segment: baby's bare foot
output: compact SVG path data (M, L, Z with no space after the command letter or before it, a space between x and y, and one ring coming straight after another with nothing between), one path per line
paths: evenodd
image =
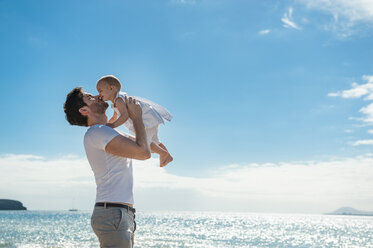
M164 167L165 166L169 163L173 161L173 157L168 153L166 157L164 158L160 157L160 167Z
M165 165L165 161L167 160L168 154L167 152L160 154L160 159L159 157L160 163L160 167L166 166Z

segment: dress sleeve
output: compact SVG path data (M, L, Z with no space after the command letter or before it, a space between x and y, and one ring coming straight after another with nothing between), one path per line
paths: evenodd
M95 129L90 130L89 134L89 138L91 145L101 150L105 150L106 146L112 139L118 135L120 135L120 133L114 129L109 127L105 125L99 125L94 128Z

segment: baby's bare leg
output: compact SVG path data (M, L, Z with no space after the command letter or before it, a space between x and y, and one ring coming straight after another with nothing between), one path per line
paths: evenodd
M160 155L163 154L167 153L169 152L165 149L164 149L160 146L153 142L150 144L151 152L156 153Z
M167 159L167 163L172 162L173 161L173 157L171 155L168 151L166 147L163 143L159 143L158 145L162 148L167 151L169 155Z
M168 155L165 161L164 160L165 165L173 161L173 158L169 152L166 147L163 143L159 143L158 145L162 148L168 152Z
M160 166L162 167L166 165L173 160L172 156L169 153L163 144L162 143L162 147L159 143L159 145L153 142L150 145L151 151L160 155Z
M159 146L165 150L168 151L164 144L163 143L159 143L158 146Z

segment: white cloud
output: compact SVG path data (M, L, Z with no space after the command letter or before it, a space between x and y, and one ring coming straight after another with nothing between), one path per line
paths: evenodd
M341 19L341 18L345 18L351 22L357 22L361 21L368 22L373 22L373 1L369 0L299 0L299 2L303 2L305 4L310 8L315 8L330 12L337 21Z
M282 17L281 20L283 22L283 26L287 28L292 28L300 30L300 27L292 20L293 18L292 13L293 15L293 9L291 8L289 8L287 13L284 13L283 19Z
M259 31L260 36L261 35L265 35L270 33L272 31L270 29L267 29Z
M25 203L26 207L30 207L34 209L65 209L70 208L73 198L78 198L77 202L81 201L86 203L79 206L86 209L90 208L95 195L94 188L94 179L90 168L86 160L72 156L65 156L57 159L49 160L39 156L30 155L4 154L0 156L0 173L3 177L0 181L0 198L13 198L18 199Z
M352 89L340 91L332 93L329 93L328 96L333 97L352 98L359 98L366 95L365 100L373 100L373 76L369 75L364 75L362 78L368 83L360 85L356 83L357 82L352 83Z
M371 129L372 130L368 130L369 135L370 134L373 134L373 130Z
M327 95L330 97L340 97L348 99L349 98L359 98L364 97L364 100L373 100L373 76L369 75L364 75L362 79L368 82L360 85L356 83L357 82L352 83L352 87L351 89L330 93ZM354 119L363 121L364 122L369 123L373 123L373 103L370 104L360 109L359 112L363 113L366 116L363 118L354 118Z
M371 139L367 140L359 140L354 142L353 145L353 146L364 145L373 145L373 140Z
M261 212L269 211L286 212L327 212L344 205L350 205L354 207L368 210L373 204L373 158L367 155L361 157L328 161L313 162L315 161L268 164L251 164L233 165L217 168L205 177L197 177L177 175L170 173L167 168L160 168L156 159L134 162L135 188L137 192L134 199L139 199L139 206L143 207L159 205L169 209L173 209L181 204L184 210L192 209L219 210L242 211L247 210ZM42 158L35 160L32 156L26 160L24 155L2 155L0 159L0 173L2 177L0 184L0 197L5 198L15 198L23 201L25 205L34 209L43 208L52 209L69 208L73 197L77 197L76 204L78 208L89 209L94 201L94 192L95 188L93 175L86 160L72 157L50 160ZM175 162L170 166L178 166Z
M366 117L362 119L365 122L369 123L373 123L373 103L372 103L368 105L367 106L360 109L359 112L360 112L366 115Z
M325 25L324 26L326 30L335 32L336 34L342 38L345 38L357 32L358 29L356 28L357 24L373 24L373 1L369 0L296 0L299 2L305 4L309 8L323 11L327 13L330 13L333 18L332 22Z

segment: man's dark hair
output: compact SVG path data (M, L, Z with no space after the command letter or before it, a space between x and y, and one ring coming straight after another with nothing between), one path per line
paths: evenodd
M66 115L66 120L72 125L84 126L88 126L88 120L87 116L83 116L79 111L79 109L87 105L83 100L83 92L82 87L76 87L67 95L66 100L64 104L64 111Z

